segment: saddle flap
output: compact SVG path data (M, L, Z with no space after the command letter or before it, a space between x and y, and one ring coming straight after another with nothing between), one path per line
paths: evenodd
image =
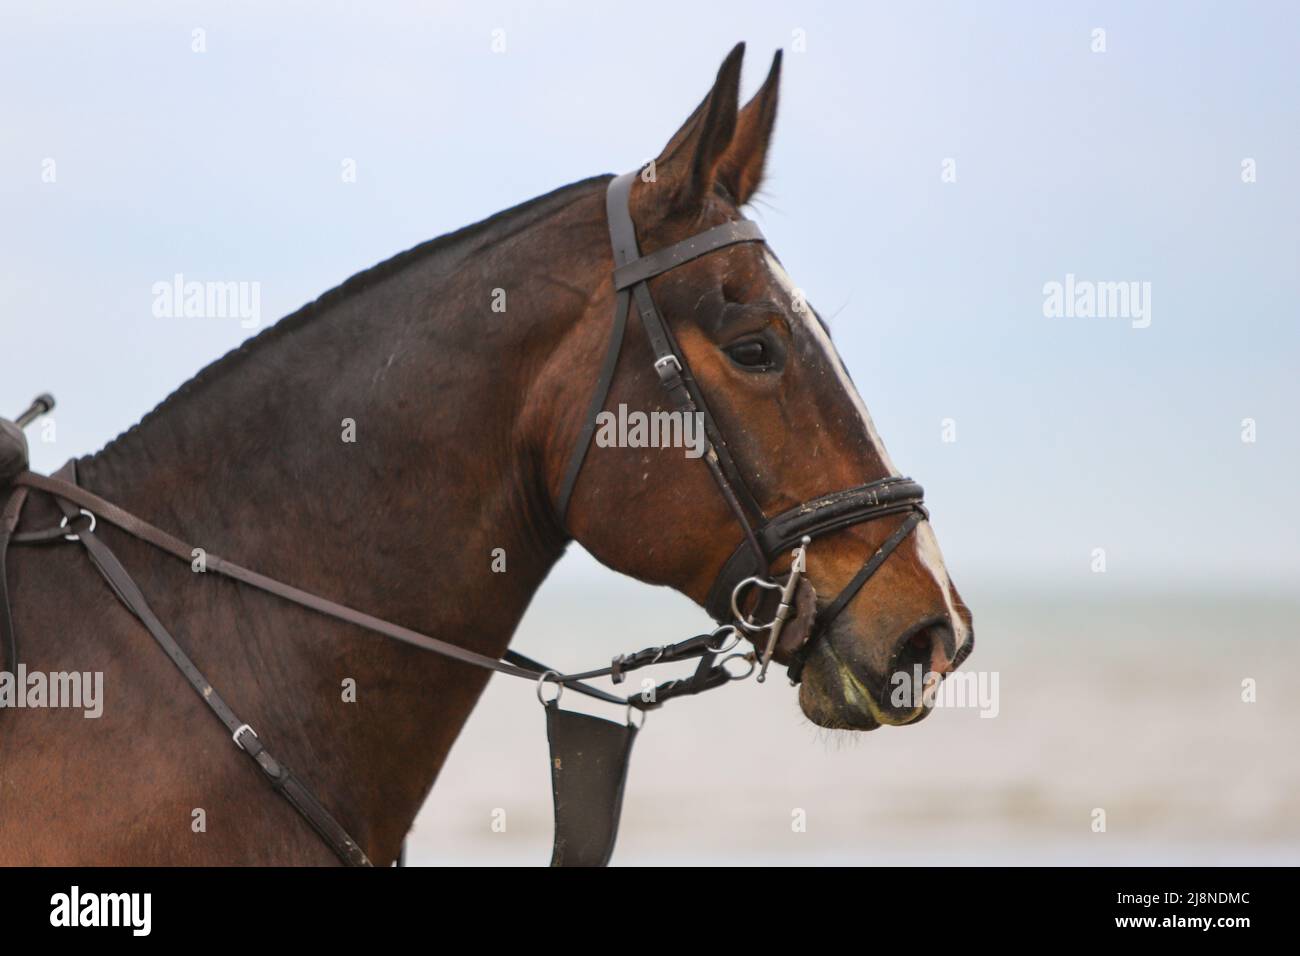
M610 860L617 834L631 748L637 732L637 727L571 711L562 710L552 701L546 704L547 729L550 751L555 827L552 866L606 866Z

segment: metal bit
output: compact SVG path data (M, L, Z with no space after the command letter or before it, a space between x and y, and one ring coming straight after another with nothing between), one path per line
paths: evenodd
M794 599L801 575L806 572L806 550L811 542L810 536L804 536L799 547L792 552L792 562L789 576L782 589L779 603L769 629L768 639L761 660L761 667L756 681L760 683L765 682L767 670L775 650L776 645L785 624L792 611Z

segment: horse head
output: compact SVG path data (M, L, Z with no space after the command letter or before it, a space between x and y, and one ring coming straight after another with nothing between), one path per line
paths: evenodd
M545 456L548 486L562 527L604 564L645 581L674 587L722 617L747 543L766 553L752 580L775 583L799 560L807 582L788 589L788 620L772 652L802 679L798 698L805 715L823 727L863 729L914 722L928 713L933 685L962 661L973 645L972 617L950 581L917 487L895 469L823 322L755 231L722 228L744 220L741 210L760 190L777 111L781 60L779 52L762 87L742 109L738 101L742 45L724 60L712 89L650 165L612 186L608 206L615 244L624 205L635 232L634 248L641 259L648 295L617 280L612 288L608 274L628 260L605 248L595 263L603 291L591 297L544 377L557 388L546 409L554 418ZM798 552L771 553L780 525L814 530L815 542ZM622 346L610 333L610 309L642 315ZM591 382L596 381L598 416L621 441L591 431ZM657 442L656 423L683 440ZM659 344L647 308L664 326ZM771 614L773 601L741 613ZM705 255L688 243L694 236L709 247ZM753 630L761 653L764 630Z

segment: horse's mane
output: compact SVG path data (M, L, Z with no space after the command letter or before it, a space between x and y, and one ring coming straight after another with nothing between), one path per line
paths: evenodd
M485 219L416 245L355 274L261 331L206 366L162 400L136 423L107 443L93 458L103 456L124 442L177 401L217 378L257 350L288 335L307 322L334 306L363 292L412 264L435 255L460 250L465 243L474 243L480 248L514 234L551 214L567 204L584 188L610 179L607 173L572 183L497 213Z

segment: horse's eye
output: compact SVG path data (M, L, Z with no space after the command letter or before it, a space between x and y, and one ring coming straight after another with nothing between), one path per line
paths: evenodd
M760 369L770 367L771 361L766 344L762 340L752 339L735 343L726 348L726 352L732 360L742 367Z

